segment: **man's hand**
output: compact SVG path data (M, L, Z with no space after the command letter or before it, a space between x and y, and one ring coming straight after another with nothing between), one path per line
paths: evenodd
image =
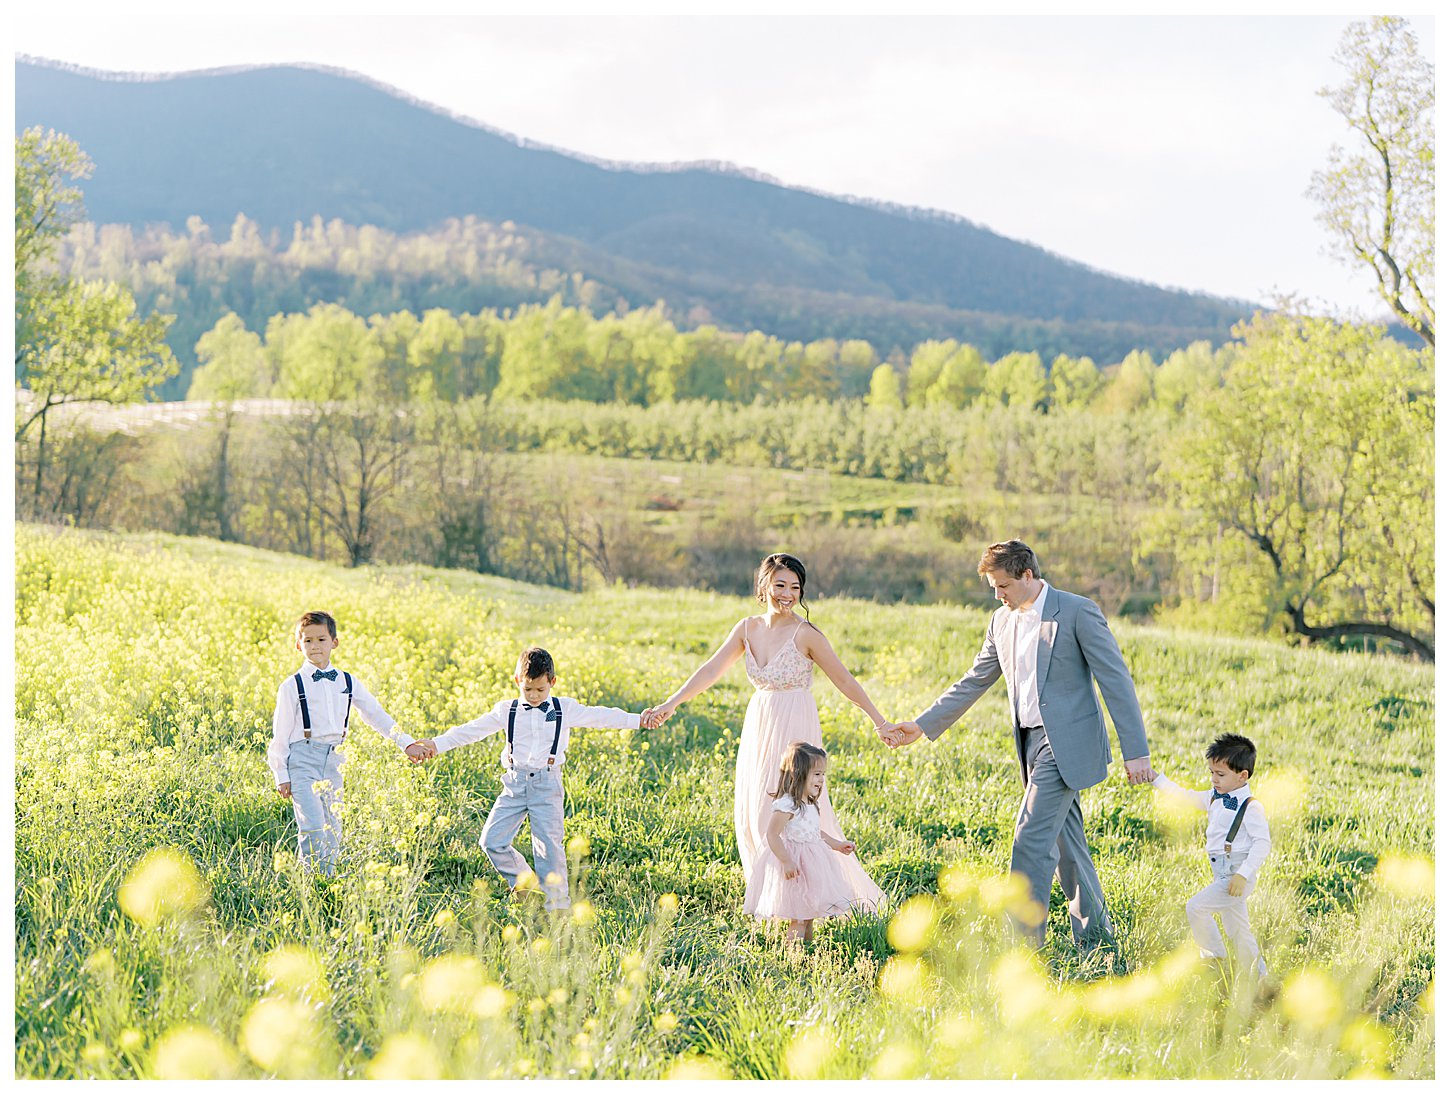
M405 750L406 755L416 764L427 760L436 757L438 751L432 739L419 739L410 744Z
M1231 896L1237 897L1243 895L1247 881L1245 877L1237 873L1233 873L1228 882L1228 891Z
M1148 755L1138 758L1124 760L1124 767L1129 784L1139 784L1151 782L1154 774Z
M290 800L291 796L291 789L290 782L277 785L276 790L280 797L286 800Z

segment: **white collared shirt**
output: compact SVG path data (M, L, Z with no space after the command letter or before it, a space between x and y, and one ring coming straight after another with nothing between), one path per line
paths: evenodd
M1049 586L1045 580L1038 594L1031 604L1012 610L1009 618L1013 635L1012 659L1013 657L1017 722L1019 726L1043 726L1037 677L1037 653L1042 621L1042 609Z
M555 723L546 719L545 712L552 705L549 699L537 708L527 708L520 698L515 723L512 767L543 768L547 766L556 727ZM557 697L564 723L555 757L555 766L563 764L571 730L578 728L638 729L642 716L611 707L586 706L571 698ZM486 713L466 723L455 726L433 740L439 753L480 740L507 727L509 707L515 700L502 700ZM506 738L501 751L501 764L510 768L509 749Z
M1160 772L1152 784L1156 789L1175 796L1207 812L1206 853L1215 856L1223 854L1227 834L1237 812L1237 807L1253 795L1248 783L1228 794L1236 805L1231 810L1223 797L1214 800L1212 789L1196 791L1183 788ZM1249 881L1254 881L1258 870L1268 856L1271 846L1266 812L1261 802L1256 800L1245 810L1244 819L1234 841L1234 854L1247 851L1247 856L1236 872Z
M344 719L349 710L344 672L329 664L328 670L337 670L336 680L314 680L315 666L308 661L297 672L301 674L311 728L311 739L323 744L339 744L344 737ZM267 752L267 760L278 785L291 782L287 770L287 758L291 743L304 737L304 728L294 675L283 680L278 690L273 720L273 736ZM396 722L354 675L351 702L353 713L379 734L404 749L416 739L394 729Z

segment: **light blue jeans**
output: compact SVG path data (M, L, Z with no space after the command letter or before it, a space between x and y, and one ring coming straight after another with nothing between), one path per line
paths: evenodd
M564 821L562 777L558 766L537 769L521 768L505 769L503 776L503 787L488 816L479 842L489 860L513 888L528 866L522 855L512 846L526 817L530 824L535 871L545 896L545 908L565 911L570 905L567 862L563 845Z
M304 866L320 870L325 875L333 875L340 850L342 821L333 806L342 802L342 757L336 746L307 739L301 739L291 743L287 763L294 814L298 828L298 855Z

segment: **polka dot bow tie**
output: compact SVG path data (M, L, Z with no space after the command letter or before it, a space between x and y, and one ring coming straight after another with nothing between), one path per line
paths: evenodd
M1211 801L1216 801L1222 799L1224 806L1230 810L1236 810L1239 805L1238 799L1231 795L1215 791Z

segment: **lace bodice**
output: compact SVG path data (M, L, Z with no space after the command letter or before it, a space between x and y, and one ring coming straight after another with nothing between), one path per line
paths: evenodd
M788 812L793 814L782 831L782 839L792 842L806 843L819 840L821 832L819 811L816 804L806 803L797 811L794 801L789 795L782 795L775 803L773 809L782 812Z
M799 623L797 629L778 651L763 666L756 661L748 639L745 640L746 669L748 678L757 689L764 691L794 691L810 689L813 678L813 662L796 647L796 634L800 627Z

